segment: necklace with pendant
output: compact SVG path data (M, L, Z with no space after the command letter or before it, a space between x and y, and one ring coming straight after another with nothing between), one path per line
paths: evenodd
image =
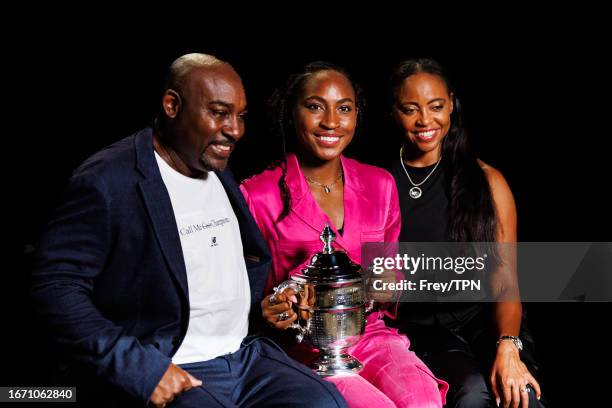
M319 186L322 187L325 193L328 194L332 191L333 186L342 178L343 174L343 172L340 173L340 174L331 184L327 185L321 183L305 175L306 180L311 183Z
M434 173L442 159L442 155L438 160L433 168L430 172L422 181L418 183L414 183L411 178L405 166L403 159L403 151L404 145L400 149L400 162L405 173L408 179L412 186L409 191L410 198L417 199L422 196L422 191L420 187L422 185L427 181L430 176Z

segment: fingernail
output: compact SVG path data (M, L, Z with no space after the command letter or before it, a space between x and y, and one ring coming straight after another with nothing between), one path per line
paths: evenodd
M499 407L500 405L500 398L497 398L496 401L497 406Z
M297 303L298 301L295 295L291 295L289 298L290 301L294 303Z

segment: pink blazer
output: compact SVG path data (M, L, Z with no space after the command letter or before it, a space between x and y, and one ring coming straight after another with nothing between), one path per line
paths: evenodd
M384 169L360 163L355 160L341 156L341 160L345 178L344 191L344 218L343 235L339 234L327 215L322 211L311 193L307 182L299 166L297 158L293 153L287 156L287 169L286 180L291 196L291 211L283 220L277 222L283 207L280 193L279 182L283 171L280 167L265 171L244 181L241 190L272 254L273 270L268 279L265 291L266 295L272 292L272 288L288 278L307 264L312 254L321 250L322 246L319 236L325 225L329 224L337 235L334 247L344 249L354 262L361 264L361 244L365 242L397 242L400 233L401 221L396 185L391 175Z

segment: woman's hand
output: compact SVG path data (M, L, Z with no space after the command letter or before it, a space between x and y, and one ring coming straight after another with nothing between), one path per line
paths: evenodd
M536 396L539 400L541 393L540 387L538 383L521 360L517 349L513 343L509 341L501 341L498 346L497 353L493 366L490 379L493 392L497 401L503 403L503 408L511 407L518 408L520 403L521 408L528 408L528 403L530 390L527 387L528 383L536 393Z
M298 318L292 307L292 303L297 303L296 293L293 289L289 288L278 294L273 294L266 297L261 301L262 315L268 324L280 330L285 330Z
M316 300L316 294L314 286L311 284L306 284L302 286L303 291L297 295L298 299L299 299L297 307L299 308L299 316L301 320L307 321L311 317Z

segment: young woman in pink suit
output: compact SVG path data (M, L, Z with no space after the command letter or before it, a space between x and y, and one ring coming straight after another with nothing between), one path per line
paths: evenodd
M303 70L290 78L285 89L274 96L272 108L285 149L290 151L281 163L245 181L241 189L272 253L273 269L268 279L266 293L273 294L273 288L306 265L313 253L321 250L320 234L326 224L330 225L336 234L335 247L344 250L354 262L361 263L361 244L365 242L396 242L399 236L400 220L397 191L392 176L385 170L358 162L341 155L354 136L362 101L360 93L344 70L328 63L318 62L306 65ZM351 407L441 407L444 403L448 384L436 378L421 360L409 349L409 339L384 324L383 311L375 311L368 316L365 333L357 344L348 350L363 363L364 369L357 375L326 377L336 385ZM283 331L298 318L291 305L298 300L291 289L276 297L276 302L270 303L270 295L261 301L264 318L275 328ZM312 348L294 345L287 351L296 359L306 362L313 358Z

